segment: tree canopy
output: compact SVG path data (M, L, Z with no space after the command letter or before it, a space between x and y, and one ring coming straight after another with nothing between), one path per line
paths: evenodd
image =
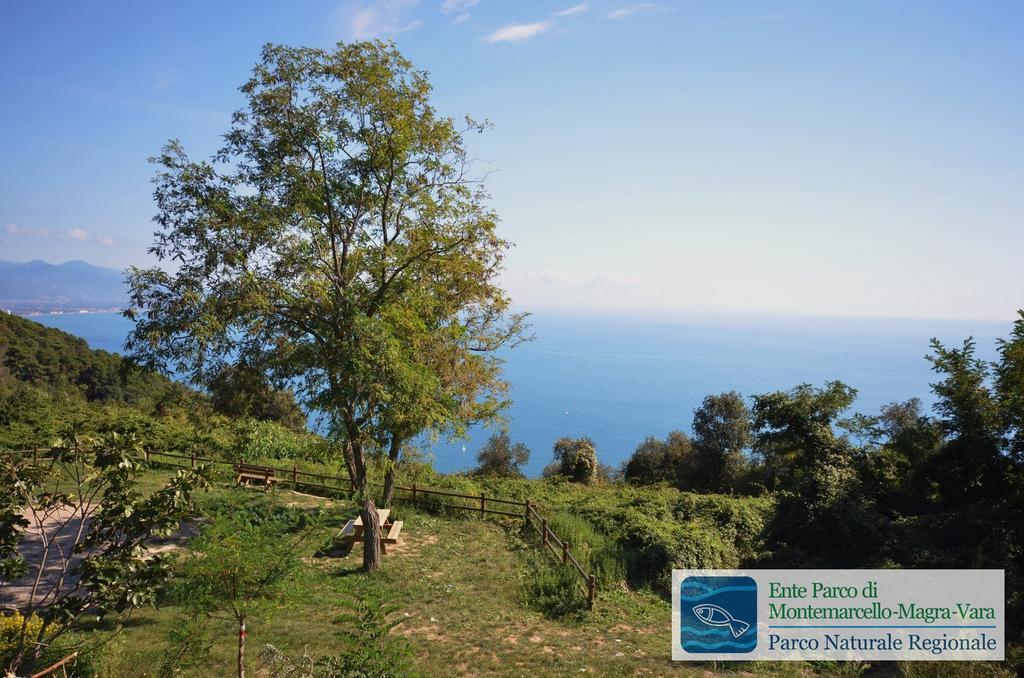
M503 433L490 436L477 455L478 466L475 472L481 475L522 476L522 467L529 461L530 451L525 444L518 442L513 442L507 434Z
M497 216L486 205L487 195L464 144L464 135L485 129L468 117L462 128L430 104L431 84L392 44L379 42L339 44L335 50L266 46L251 78L241 87L247 106L235 113L223 147L210 161L192 161L178 142L171 142L156 160L157 231L151 253L170 266L129 271L134 329L127 344L137 359L206 384L229 362L239 361L262 371L277 384L291 384L308 411L322 415L330 436L340 447L357 490L366 491L366 453L400 450L403 442L425 431L459 435L470 423L497 418L507 402L496 351L523 338L524 316L511 312L511 301L497 281L509 243L497 235Z

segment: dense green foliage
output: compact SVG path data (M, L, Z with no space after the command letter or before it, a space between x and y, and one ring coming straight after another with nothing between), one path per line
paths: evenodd
M234 383L239 392L233 399L222 393L211 398L158 374L135 367L119 355L89 348L84 340L26 319L0 313L0 438L0 448L48 447L65 429L96 433L134 434L153 449L247 461L256 460L323 461L333 455L324 439L301 428L291 395L258 382ZM261 398L266 406L255 407Z
M151 371L139 370L116 354L90 349L85 341L63 332L17 316L0 312L0 395L13 396L14 382L52 392L81 397L90 402L114 402L127 403L149 410L188 398L190 392L183 386Z
M717 395L706 396L700 407L695 410L693 420L694 441L693 446L693 458L690 473L679 479L693 489L700 491L732 493L741 481L747 465L744 453L751 443L750 413L741 395L734 391Z
M1019 642L1024 635L1024 457L1022 451L1024 416L1024 311L1006 339L999 342L996 361L979 359L973 339L951 348L933 340L929 359L936 374L934 417L922 412L918 399L884 406L878 415L849 414L857 392L841 382L830 382L819 388L805 383L792 389L754 396L750 413L735 394L707 399L694 416L695 443L688 447L679 443L676 454L689 461L677 463L667 453L669 442L646 440L624 467L627 480L634 484L669 483L679 488L733 490L769 494L775 504L759 534L765 550L750 562L778 567L870 567L993 568L1006 570L1010 638ZM713 549L701 552L704 563L721 562ZM721 468L731 468L724 483Z
M554 460L550 474L560 476L578 483L589 484L595 481L599 473L599 465L596 453L596 446L589 437L575 438L563 437L556 441L553 448L553 454Z
M497 236L497 221L478 178L473 177L463 135L484 129L468 118L464 129L432 107L428 74L415 68L391 43L359 42L328 50L267 45L242 90L244 105L233 117L222 147L211 161L193 161L175 140L153 161L159 165L155 193L159 228L150 251L168 267L130 268L131 310L136 325L127 343L133 356L155 368L185 374L193 383L210 384L229 362L237 362L271 382L292 384L309 412L318 412L357 489L366 493L367 457L385 456L394 464L405 444L423 433L459 433L472 423L496 418L507 403L496 350L516 343L521 335L524 316L510 312L511 301L497 281L509 243Z
M291 391L283 389L274 388L260 371L241 364L227 365L210 380L209 391L214 408L220 413L233 418L250 418L262 421L273 421L295 430L305 430L307 423L306 416L298 406Z
M693 473L693 444L688 435L680 431L671 431L664 441L651 436L643 441L623 467L623 476L626 481L638 485L649 485L666 481L679 487L686 487L687 477Z

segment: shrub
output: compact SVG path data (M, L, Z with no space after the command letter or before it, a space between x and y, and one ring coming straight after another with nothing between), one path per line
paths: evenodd
M11 614L0 614L0 666L7 666L17 652L25 618L22 614L15 612ZM31 667L23 665L20 669L27 670L38 669L54 663L67 656L74 651L73 643L61 639L46 647L35 660ZM80 655L69 668L73 667L72 675L84 678L94 675L93 657L89 655ZM33 613L29 617L25 631L26 637L32 641L38 637L43 625L43 618ZM60 628L59 624L51 622L50 629Z
M596 575L599 585L603 588L607 588L625 580L627 570L627 559L623 548L615 539L597 531L591 523L585 519L570 513L559 512L552 515L549 521L549 527L561 540L569 542L573 555L587 573Z
M516 476L522 476L521 467L529 461L530 452L526 445L520 442L513 443L507 434L492 435L477 455L478 466L476 473L483 475Z
M649 485L661 482L675 483L679 471L685 469L687 463L692 457L692 443L685 433L674 431L663 441L650 436L642 442L624 466L623 475L628 482L638 485Z
M312 433L293 431L275 422L249 419L238 424L238 434L234 452L235 458L240 461L251 462L262 460L296 460L325 461L331 456L326 441Z
M43 625L42 618L34 614L29 617L27 625L25 625L25 617L16 612L12 614L0 615L0 666L6 666L15 655L19 648L23 626L25 626L25 635L29 640L37 637Z
M598 468L595 443L589 438L574 438L563 437L554 444L554 459L559 465L559 474L575 482L589 484L593 482L596 476Z

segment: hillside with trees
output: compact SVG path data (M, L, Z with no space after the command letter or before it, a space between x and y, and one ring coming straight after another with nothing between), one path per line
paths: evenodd
M219 453L262 445L270 439L286 449L291 443L312 447L321 440L305 431L305 419L289 391L277 389L238 366L229 366L214 376L207 392L198 391L163 375L141 367L117 354L91 349L83 339L12 314L0 313L0 446L15 448L48 445L68 428L83 427L96 432L110 431L142 434L151 445L167 449L209 448Z

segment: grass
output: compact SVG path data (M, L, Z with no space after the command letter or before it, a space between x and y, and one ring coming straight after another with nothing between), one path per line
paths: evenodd
M332 538L356 511L355 504L283 491L263 492L220 484L199 500L203 513L242 512L273 505L326 512L327 518L301 555L302 563L276 600L249 620L249 668L258 676L256 654L268 642L287 655L337 655L360 639L358 621L353 618L353 602L382 596L391 643L408 648L414 672L421 675L683 675L755 675L762 676L859 675L865 667L857 664L757 663L678 663L670 661L670 603L647 589L631 590L621 583L604 585L595 611L555 614L538 604L536 582L565 571L535 545L518 520L481 520L473 516L433 515L399 503L392 514L405 522L402 542L383 558L383 569L371 575L360 573L361 546L342 557L315 558L312 553ZM171 604L136 612L98 660L100 676L157 676L174 629L182 624L182 609ZM208 659L182 676L228 676L234 672L236 631L231 623L215 621L210 628L213 644ZM609 542L588 522L560 514L552 520L580 544L589 543L586 557L597 564ZM156 488L169 471L147 471L141 486ZM922 665L913 666L913 675L933 675ZM998 675L980 668L972 675ZM94 632L107 633L111 629L99 626Z
M524 592L536 574L538 552L522 535L518 521L501 523L469 517L434 516L399 505L394 513L405 522L403 543L384 557L383 569L372 575L360 574L361 546L342 558L312 558L312 552L339 530L356 506L344 501L330 501L289 492L270 492L218 487L199 500L206 512L227 504L235 511L274 502L306 509L324 509L329 515L319 539L312 540L302 566L287 586L282 598L248 624L251 655L266 642L287 653L336 654L348 627L337 619L350 613L349 601L372 589L384 590L393 609L388 619L396 623L391 636L407 643L414 657L414 669L423 675L472 674L516 675L588 672L606 676L640 672L659 674L680 669L668 660L670 606L650 593L611 590L604 594L594 614L554 620L528 606ZM134 613L117 639L108 645L100 663L104 676L156 676L173 627L181 622L181 609L169 605ZM235 630L229 623L215 623L211 630L215 640L208 663L190 675L230 675L234 666ZM166 472L148 472L140 486L150 489L157 487Z

